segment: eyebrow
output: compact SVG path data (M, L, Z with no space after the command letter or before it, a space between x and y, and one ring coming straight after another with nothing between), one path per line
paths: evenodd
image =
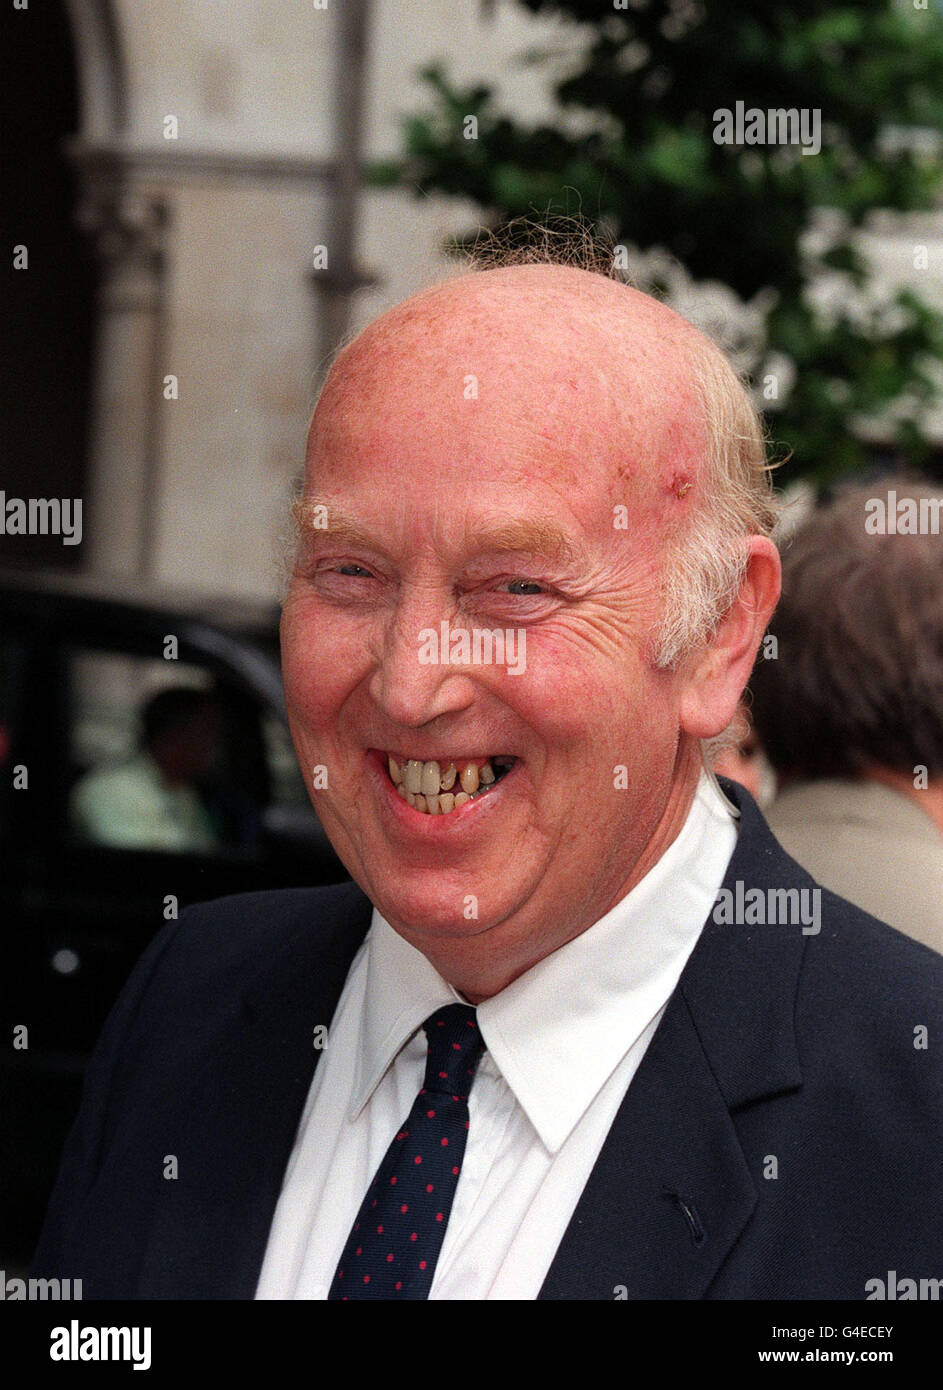
M475 533L475 551L480 554L527 553L558 563L572 563L580 557L580 550L560 527L551 521L539 518L523 518L516 520L500 520L482 525ZM376 549L376 538L351 516L315 498L295 499L291 507L295 523L304 534L325 536L336 542ZM313 513L318 506L324 506L327 512L328 527L318 527L313 524Z

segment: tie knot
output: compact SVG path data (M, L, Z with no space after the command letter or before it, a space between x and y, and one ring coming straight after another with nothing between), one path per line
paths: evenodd
M453 1004L439 1009L424 1022L423 1026L428 1042L428 1048L424 1086L425 1090L457 1096L465 1100L470 1091L476 1069L484 1049L484 1041L478 1027L475 1009L470 1005Z

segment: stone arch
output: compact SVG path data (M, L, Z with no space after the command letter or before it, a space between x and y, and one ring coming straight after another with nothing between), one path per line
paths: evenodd
M76 178L70 150L82 123L81 77L74 31L64 0L4 12L4 48L9 60L4 103L5 197L14 244L22 245L21 269L10 277L4 318L9 360L5 369L3 484L9 495L72 498L83 496L88 482L87 439L92 408L91 357L95 331L98 266L75 220ZM0 563L21 567L75 568L84 562L84 546L64 546L57 535L0 536Z
M124 132L128 123L127 76L120 36L120 25L113 0L64 0L64 6L73 35L79 84L81 124L80 135L84 142L97 144L105 143Z

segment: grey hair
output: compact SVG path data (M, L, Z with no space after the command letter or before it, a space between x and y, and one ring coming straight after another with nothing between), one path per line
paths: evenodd
M694 383L701 401L706 437L705 479L700 506L669 543L663 579L663 614L655 645L655 663L662 668L676 665L689 651L709 641L740 590L748 562L743 540L749 535L772 535L781 508L772 486L772 465L767 461L765 431L745 385L721 349L705 337L692 364Z

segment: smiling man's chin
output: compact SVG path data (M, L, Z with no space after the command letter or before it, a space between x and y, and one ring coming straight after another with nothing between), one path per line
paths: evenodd
M441 869L406 869L384 873L381 882L372 871L366 892L385 919L411 937L419 935L447 939L471 938L504 920L514 907L507 885L496 882L494 875L471 872L444 873Z

